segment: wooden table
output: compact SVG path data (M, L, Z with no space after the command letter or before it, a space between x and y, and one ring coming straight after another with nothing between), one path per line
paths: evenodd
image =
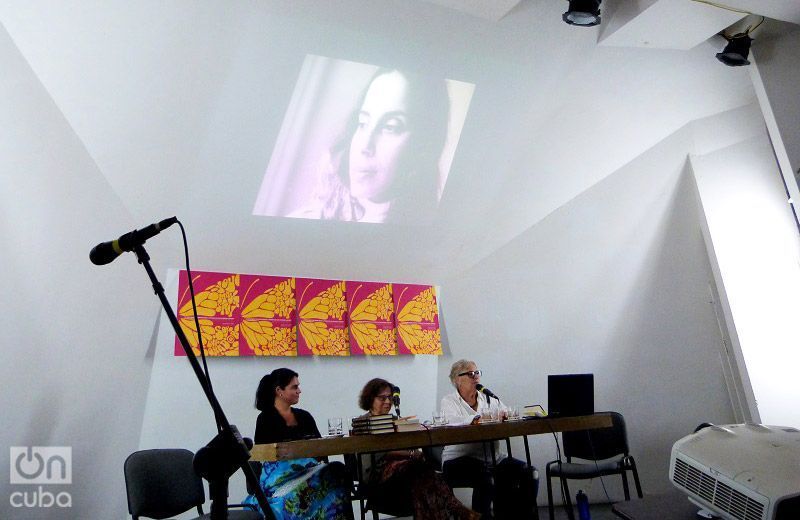
M526 436L547 433L612 427L610 414L596 414L587 416L556 418L539 418L510 422L451 427L440 427L411 432L314 439L255 445L251 450L251 460L264 461L285 460L309 457L318 457L349 453L366 453L457 444L505 439L520 436L525 437L527 451L527 440Z

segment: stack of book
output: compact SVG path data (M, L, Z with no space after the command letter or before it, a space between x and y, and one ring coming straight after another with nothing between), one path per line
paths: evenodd
M419 420L416 416L410 416L398 418L394 421L395 431L400 432L416 431L424 429Z
M373 434L390 433L395 431L394 422L394 416L390 414L380 415L352 418L352 435Z

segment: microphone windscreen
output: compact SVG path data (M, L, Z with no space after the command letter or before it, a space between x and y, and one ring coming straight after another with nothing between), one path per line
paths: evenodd
M90 252L89 257L91 262L96 265L104 265L108 264L118 257L121 253L115 250L112 242L104 242L94 247Z

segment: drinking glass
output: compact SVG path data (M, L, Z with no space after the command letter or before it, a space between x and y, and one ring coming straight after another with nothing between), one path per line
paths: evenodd
M520 411L519 407L515 406L512 406L507 409L507 412L508 420L514 421L520 419Z
M441 426L445 424L444 416L443 415L441 411L434 411L432 414L432 422L433 426Z
M328 419L328 435L339 435L343 434L343 422L341 416L336 418L332 418Z

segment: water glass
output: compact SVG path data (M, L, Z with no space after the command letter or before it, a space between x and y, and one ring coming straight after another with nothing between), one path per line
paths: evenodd
M440 426L445 424L444 416L443 415L441 411L434 411L432 414L432 422L433 426Z
M520 411L519 407L515 406L512 406L507 409L507 414L508 420L514 421L520 419Z
M328 435L343 435L343 421L341 417L336 418L332 418L328 419Z

